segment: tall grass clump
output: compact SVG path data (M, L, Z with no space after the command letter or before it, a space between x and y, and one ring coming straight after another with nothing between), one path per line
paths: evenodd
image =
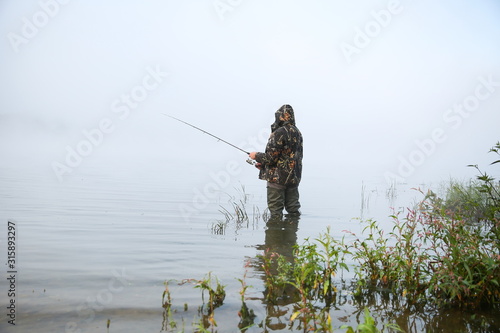
M269 219L269 213L267 208L262 213L258 207L258 206L253 205L251 213L247 213L249 207L247 207L250 195L246 193L244 186L242 184L241 189L236 189L239 195L235 196L232 196L226 193L229 198L227 201L228 205L219 205L219 212L223 215L224 219L220 219L212 223L211 229L213 234L220 235L225 235L228 225L232 225L236 231L237 231L243 228L248 228L251 224L254 228L258 225L259 219L265 221Z
M405 217L401 212L392 215L393 229L387 233L376 221L367 221L360 238L356 236L350 247L350 251L358 265L355 269L357 278L357 295L362 295L365 290L372 288L383 288L403 297L411 304L431 304L439 307L444 306L475 308L485 305L498 307L500 303L500 194L500 185L494 178L481 171L477 165L472 165L480 172L476 180L466 184L452 183L447 190L445 198L441 198L432 191L426 193L423 200L413 209L408 209ZM500 142L489 151L500 155ZM500 163L499 159L490 164Z
M414 301L420 297L425 289L421 286L426 271L422 269L427 259L425 252L421 251L423 243L417 230L420 221L415 214L415 211L410 211L406 219L401 220L398 214L392 215L393 227L391 231L387 232L379 226L377 222L372 220L364 221L366 225L361 233L364 238L356 238L350 246L350 253L357 264L354 269L357 280L357 288L354 294L358 296L363 296L363 289L372 289L391 290L397 294Z
M463 219L458 219L440 209L440 199L430 191L416 208L408 211L404 218L398 214L392 215L393 223L392 231L387 233L375 222L367 221L362 236L357 238L352 242L350 250L356 262L357 286L356 294L360 295L366 290L381 287L405 298L411 304L422 304L427 305L477 308L483 305L497 306L500 302L500 244L494 230L498 230L498 221L495 228L489 228L481 224L475 224Z
M484 184L478 180L472 180L465 182L461 182L452 180L447 186L445 196L440 202L439 208L445 210L448 214L452 214L457 218L465 219L471 222L484 222L488 223L498 217L498 207L491 199L489 195L484 190Z
M446 189L446 195L441 204L441 208L446 210L450 213L454 214L458 217L472 221L490 224L496 220L500 220L500 182L480 169L478 165L469 165L477 170L479 174L477 175L475 180L463 183L452 181ZM500 141L494 146L488 151L500 156ZM491 163L491 165L500 163L500 159Z

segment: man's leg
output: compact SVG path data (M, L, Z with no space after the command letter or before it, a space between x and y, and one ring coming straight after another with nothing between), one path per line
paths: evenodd
M283 209L285 205L285 189L282 189L267 185L267 198L268 208L270 212L271 218L276 218L274 217L280 218L283 213Z
M287 188L285 192L285 208L288 213L292 215L300 215L300 210L299 210L301 206L299 200L299 195L298 186L290 188Z

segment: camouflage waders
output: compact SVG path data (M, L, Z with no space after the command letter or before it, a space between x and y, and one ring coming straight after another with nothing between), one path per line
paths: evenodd
M283 214L283 209L285 209L288 214L297 216L301 214L299 210L300 206L298 186L288 187L284 187L268 182L267 187L267 200L268 208L270 212L271 218L280 218Z

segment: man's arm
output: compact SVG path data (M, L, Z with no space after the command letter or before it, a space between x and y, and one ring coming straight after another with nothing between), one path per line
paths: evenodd
M282 153L285 144L286 132L285 128L280 128L271 134L264 153L260 152L250 152L249 157L264 165L276 165Z

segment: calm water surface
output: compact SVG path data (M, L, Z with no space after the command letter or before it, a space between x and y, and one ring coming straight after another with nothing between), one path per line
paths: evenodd
M333 234L343 235L342 230L360 231L359 221L352 219L359 216L383 218L391 212L389 208L410 205L413 197L419 196L403 184L396 194L383 185L335 180L335 187L325 186L325 180L310 174L301 186L303 215L296 227L281 229L267 228L262 219L251 214L256 208L262 213L265 208L265 184L255 178L255 172L243 173L228 178L211 176L207 166L171 169L167 175L160 168L134 169L101 167L97 168L82 168L59 183L51 172L3 168L0 177L0 218L4 262L6 257L7 220L16 222L16 326L9 325L6 320L7 286L4 279L1 292L3 311L0 332L107 332L106 321L110 320L109 332L160 332L165 326L162 296L168 279L179 330L192 331L191 321L199 318L197 309L202 304L201 293L190 284L178 285L183 279L203 279L209 271L225 285L227 294L224 304L215 311L219 332L238 332L238 312L241 306L239 291L241 286L237 279L246 274L248 305L256 314L255 324L272 317L268 331L284 329L293 305L284 305L280 310L263 306L263 284L257 256L269 248L284 253L289 252L295 243L302 243L307 236L313 238L330 226ZM214 229L218 222L225 219L220 207L232 208L227 199L241 200L244 191L248 198L246 205L250 218L249 223L242 225L229 224L223 233ZM362 314L346 297L343 305L332 312L332 318L338 327L344 324L356 325ZM413 318L412 331L420 332L426 319ZM455 319L448 317L446 327L465 328ZM262 332L264 328L256 326L247 331ZM209 193L202 195L208 184Z

